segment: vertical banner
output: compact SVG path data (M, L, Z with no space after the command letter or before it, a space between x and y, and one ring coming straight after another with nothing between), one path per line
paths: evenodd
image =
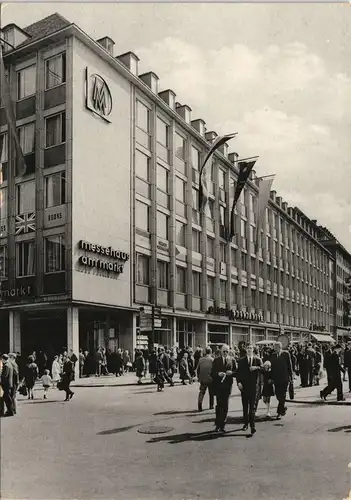
M229 240L231 240L235 233L235 215L234 210L237 202L254 166L257 160L257 159L250 161L238 161L239 167L239 173L235 191L234 196L233 203L231 211L230 227L229 236Z
M259 192L257 201L256 214L256 228L255 245L256 253L258 252L261 232L263 220L265 215L265 211L269 200L270 192L275 175L273 174L272 176L268 176L260 179L259 188Z
M14 140L15 146L17 166L19 174L17 175L25 175L26 171L26 166L16 127L16 123L13 102L12 103L10 88L6 76L4 63L3 58L2 48L0 45L0 98L5 110L6 117L8 124L8 151L10 151L10 147L12 139Z
M229 134L217 137L205 158L200 170L199 181L200 186L199 187L199 210L204 213L207 205L208 199L208 187L207 168L206 164L215 151L228 141L233 138L238 134L233 132L233 134Z

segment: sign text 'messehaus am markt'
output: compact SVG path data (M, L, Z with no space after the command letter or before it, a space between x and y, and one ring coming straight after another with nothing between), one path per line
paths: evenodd
M81 239L79 242L79 249L88 252L97 254L100 256L105 256L115 260L118 262L113 262L96 257L92 257L84 255L79 257L79 263L84 266L91 269L95 269L100 272L98 274L111 278L110 274L117 276L123 272L125 262L129 260L129 254L119 250L115 250L111 247L106 247L99 244L94 244ZM108 274L103 274L104 270Z

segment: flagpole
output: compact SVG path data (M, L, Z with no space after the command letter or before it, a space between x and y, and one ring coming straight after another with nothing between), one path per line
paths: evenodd
M275 173L273 174L272 174L264 176L257 177L257 179L264 179L272 177L276 175Z

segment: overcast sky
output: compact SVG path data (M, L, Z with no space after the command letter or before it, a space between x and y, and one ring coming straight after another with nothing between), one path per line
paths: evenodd
M131 49L140 57L140 72L152 70L160 76L160 90L170 88L176 92L178 101L192 107L192 119L203 118L208 129L221 133L238 132L238 137L232 141L231 150L239 153L241 157L260 155L256 168L258 175L277 173L274 188L292 206L296 205L311 218L328 227L351 252L351 126L350 121L351 99L351 8L350 4L116 4L15 3L6 5L3 11L3 25L12 22L24 27L54 12L58 12L94 38L109 36L115 41L116 56Z

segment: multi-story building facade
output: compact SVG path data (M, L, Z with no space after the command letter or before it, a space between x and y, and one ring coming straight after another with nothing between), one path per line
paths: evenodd
M139 326L139 308L153 304L161 308L161 326L154 330L154 342L170 345L218 344L273 338L284 331L296 340L309 333L311 323L318 332L328 332L330 324L329 285L334 256L318 241L315 225L297 209L292 208L272 191L257 254L254 243L255 209L260 181L253 171L235 210L236 235L230 243L226 237L237 174L238 154L229 153L227 144L214 156L209 174L210 198L205 215L198 211L200 165L217 133L207 131L203 119L191 120L191 107L177 103L173 90L159 91L159 80L154 72L138 74L138 57L131 52L114 57L114 42L108 37L95 41L75 25L56 14L23 29L12 24L3 28L3 37L13 46L7 45L4 56L19 136L27 167L25 174L16 169L14 145L9 141L4 109L0 109L1 213L0 257L2 264L0 319L2 349L29 351L33 349L58 350L64 346L93 348L102 343L111 348L118 345L131 349L143 342Z
M351 336L351 255L346 249L326 227L318 226L318 239L332 255L334 260L334 267L331 276L331 282L332 286L330 295L331 303L331 311L332 321L330 330L336 338L345 340Z

